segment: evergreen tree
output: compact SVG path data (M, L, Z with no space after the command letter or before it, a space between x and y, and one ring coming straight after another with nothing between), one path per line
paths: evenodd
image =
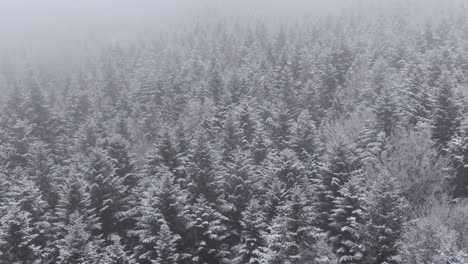
M124 264L128 264L132 263L132 259L131 258L125 250L124 246L120 242L120 236L116 236L112 238L112 240L111 244L105 247L105 251L100 255L103 255L101 262L105 263Z
M271 124L272 128L272 132L271 137L273 139L275 147L280 150L283 150L289 147L291 142L291 134L292 124L291 119L292 119L290 111L282 104L276 111L274 114L274 118Z
M66 99L65 111L64 116L68 133L74 133L79 127L81 123L85 121L87 117L91 114L92 107L92 103L85 89L85 79L84 81L81 76L77 82L75 90L71 91L69 96Z
M210 74L208 81L208 90L212 99L213 99L214 105L216 106L220 105L223 97L224 91L224 83L223 79L219 70L215 68L217 66L213 65Z
M246 209L242 214L241 224L243 229L240 243L234 247L235 254L232 263L236 264L245 263L260 264L262 260L262 255L265 251L266 244L265 235L267 228L266 220L261 206L257 200L252 199Z
M318 155L320 152L320 147L317 141L317 137L318 139L316 128L312 119L310 115L306 110L300 113L297 119L297 122L292 137L291 144L292 148L296 153L297 157L303 162L307 162L316 160Z
M187 221L186 227L189 236L186 244L190 250L191 258L191 263L228 263L230 255L225 241L229 235L228 231L225 225L227 218L225 217L219 212L202 196L200 196L193 205L186 206L185 214Z
M265 135L263 129L259 126L258 131L254 137L252 145L251 150L253 157L254 163L257 165L261 164L266 158L268 156L270 144L269 144L267 135Z
M241 107L239 115L240 138L241 145L245 148L251 146L254 140L256 130L255 127L255 123L254 121L251 113L252 111L249 107L247 103L244 103Z
M48 202L49 206L53 208L57 204L58 198L57 190L55 190L56 180L52 177L53 173L54 167L50 151L46 148L45 144L39 141L35 141L30 147L30 153L28 162L29 164L29 172L32 177L35 181L39 189L42 193L43 198Z
M160 211L158 202L156 186L152 185L151 188L144 192L142 198L139 203L137 208L139 213L136 217L136 228L135 232L139 239L139 241L134 250L134 258L141 263L145 264L147 263L151 263L157 259L156 245L161 227L164 222L164 218Z
M289 193L286 200L279 208L278 214L274 219L270 228L270 232L266 237L268 245L268 250L265 256L267 263L312 263L318 256L315 247L318 238L319 230L315 227L316 215L310 201L305 194L304 189L296 185Z
M275 217L276 217L278 213L278 209L282 200L284 200L285 192L283 185L277 178L269 177L263 180L267 183L265 185L267 186L264 199L262 199L263 204L262 204L266 222L270 225Z
M402 236L405 219L405 211L407 207L406 201L399 192L399 188L397 184L396 179L388 175L381 174L373 181L370 191L365 195L364 208L364 222L360 223L363 235L362 238L366 251L366 255L364 263L390 263L388 264L398 263L397 256L399 251L398 244Z
M187 195L185 191L181 190L180 187L173 181L175 180L173 175L170 171L166 170L162 170L160 174L161 175L157 183L158 187L157 192L155 193L157 200L157 205L162 215L172 231L179 233L183 233L183 228L184 224L181 218L182 206L185 201Z
M47 202L43 200L42 193L32 180L27 179L25 171L16 171L15 176L19 178L11 187L9 191L9 198L18 206L20 210L25 212L29 215L31 231L34 238L32 241L34 245L41 249L40 254L40 258L48 258L53 250L53 245L52 241L54 237L51 226L52 218Z
M406 90L405 88L406 97L405 106L403 107L404 111L404 116L410 126L415 126L431 124L432 122L431 117L432 107L433 107L431 95L428 91L428 88L426 83L426 73L422 65L417 65L409 67L408 80L405 81Z
M351 179L340 188L340 195L333 200L334 206L330 215L330 230L329 235L331 244L332 244L339 259L339 263L361 263L364 257L365 251L360 233L359 226L363 221L363 202L364 204L363 189L364 183L362 175L358 174L354 174Z
M24 107L27 120L32 127L32 135L37 137L47 143L51 143L51 140L49 131L50 113L44 97L36 81L31 78L28 83L27 97L24 103Z
M345 185L353 175L360 173L360 168L357 157L351 149L353 147L343 139L341 139L337 142L331 144L333 144L328 154L328 159L321 173L321 177L322 177L320 185L318 186L319 190L318 194L319 198L319 227L326 231L329 230L330 216L334 207L334 200L342 195L340 192L341 187Z
M177 252L177 244L180 239L180 235L174 235L169 228L167 224L163 222L160 228L159 236L156 242L156 249L158 257L155 263L162 264L174 264L178 263L179 255Z
M106 237L112 233L119 231L121 233L126 231L122 230L118 227L126 220L130 204L128 193L128 187L124 185L125 178L119 177L113 164L104 150L96 148L93 152L89 160L90 163L88 168L87 177L90 183L90 195L91 205L96 212L100 222L102 234Z
M274 152L270 154L264 164L267 170L271 172L275 177L283 183L286 189L288 189L305 179L306 174L304 169L306 169L305 164L298 159L294 151L290 149L286 149L278 153Z
M100 258L99 253L97 250L99 245L92 238L91 234L87 231L87 227L79 213L73 213L70 217L70 224L66 228L66 234L64 238L58 241L59 255L57 263L78 264L84 263L95 264L99 263Z
M191 181L189 184L189 189L192 197L191 198L194 202L199 196L203 195L208 202L213 203L217 201L219 194L218 178L214 160L212 153L207 141L206 136L200 135L197 139L196 145L195 145L191 159L191 168L190 175Z
M237 243L242 229L240 221L242 217L242 213L246 208L253 194L253 185L255 181L254 176L254 170L250 156L248 152L238 150L233 153L233 161L225 164L225 168L222 176L225 186L223 189L224 194L223 209L228 209L222 212L229 218L228 226L231 233L231 237L232 243Z
M175 173L179 166L180 166L178 156L177 144L174 143L174 139L171 136L168 131L165 131L162 138L161 142L158 147L159 154L165 166L168 167L171 172Z
M31 263L41 257L41 247L34 242L37 240L38 235L34 230L33 220L30 213L24 210L16 203L12 203L8 205L6 214L0 218L1 227L0 228L0 259L2 263Z
M89 187L87 183L80 177L76 171L72 171L59 192L59 198L55 213L57 233L56 235L60 237L67 225L72 223L71 215L76 214L83 218L84 222L87 226L87 232L96 233L100 228L100 223L95 211L91 206L90 194L86 191Z
M397 107L391 94L390 91L385 91L382 96L377 99L375 112L378 123L378 127L388 136L391 134L396 125L398 118Z
M239 146L240 142L240 133L239 126L236 121L233 115L232 114L227 116L227 118L223 127L223 143L222 150L223 148L222 157L224 162L232 162L233 156L232 158L233 152Z
M444 71L441 76L438 82L438 86L436 89L434 106L433 125L434 123L433 138L442 146L446 146L457 129L460 123L460 109L459 102L455 99L454 88L454 83L448 71Z
M128 187L129 192L138 185L138 181L137 176L134 172L134 164L132 158L129 153L128 148L129 148L129 144L125 139L118 135L114 135L113 137L107 138L104 144L107 150L107 154L112 167L114 168L114 177L117 177L123 181L122 184Z
M460 197L468 197L468 133L467 135L468 129L465 128L460 134L453 137L449 144L449 152L451 156L454 172L454 177L453 181L454 185L453 196L457 198Z

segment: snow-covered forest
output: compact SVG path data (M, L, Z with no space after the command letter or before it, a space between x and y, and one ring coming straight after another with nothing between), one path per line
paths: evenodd
M188 18L136 34L74 36L75 45L65 48L58 42L43 53L46 41L31 42L0 48L0 264L218 264L464 264L468 263L468 11L461 1L389 1L346 1L348 6L294 17L293 5L285 17L268 16L268 12L233 14L210 12Z

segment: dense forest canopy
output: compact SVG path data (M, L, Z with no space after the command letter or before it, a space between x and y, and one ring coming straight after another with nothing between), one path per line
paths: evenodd
M0 264L25 263L149 264L190 263L399 264L468 264L468 13L462 1L339 1L184 1L164 3L160 1L75 2L50 1L49 5L30 4L27 10L15 3L0 17L0 29L6 39L0 44ZM16 25L23 10L28 18Z

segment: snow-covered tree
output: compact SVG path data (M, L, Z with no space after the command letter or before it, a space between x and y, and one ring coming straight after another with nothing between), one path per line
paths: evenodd
M269 232L265 237L268 248L264 256L266 263L313 263L318 256L316 250L315 245L319 236L319 229L316 228L317 215L311 202L306 196L303 188L296 185L292 188L288 194L285 202L281 204L278 210L278 214L273 220Z
M188 234L188 241L186 242L189 247L191 256L190 258L192 263L226 263L229 259L230 253L225 242L229 235L229 233L225 225L225 223L228 219L221 214L217 209L202 196L200 196L193 205L187 206L184 214L187 219L186 227Z

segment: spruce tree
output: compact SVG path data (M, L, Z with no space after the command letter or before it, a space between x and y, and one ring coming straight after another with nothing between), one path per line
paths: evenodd
M437 83L438 85L436 89L434 102L433 125L434 125L433 132L433 137L440 145L445 147L450 140L452 136L454 136L457 129L460 124L460 108L459 101L455 99L454 82L448 71L443 71Z
M86 176L90 184L90 194L91 206L95 210L100 222L102 234L106 237L112 233L117 232L121 233L126 231L118 227L126 220L131 198L128 194L128 187L124 183L125 178L120 177L116 172L117 169L104 150L96 148L89 159L88 172L87 170Z
M384 91L382 95L377 99L375 111L377 121L379 129L382 131L388 136L390 135L395 127L398 120L398 116L396 103L394 101L393 96L390 91Z
M186 243L190 251L191 258L191 263L197 263L201 264L206 263L224 263L228 262L230 255L229 251L225 242L229 235L229 233L225 225L225 223L228 219L224 216L210 203L202 196L200 196L193 205L187 206L184 214L187 219L187 223L186 226L189 238Z
M169 228L167 224L163 222L160 228L159 235L156 243L157 261L154 263L163 264L174 264L178 263L179 258L179 254L177 252L177 244L180 239L180 235L174 235Z
M266 221L264 213L260 204L256 199L252 199L246 209L242 214L242 218L241 223L242 227L242 231L240 243L233 248L235 253L232 263L237 264L245 263L260 264L262 260L263 253L265 253L266 246L265 235L268 227Z
M40 259L41 255L41 247L35 243L39 235L40 234L36 233L32 217L30 213L22 209L19 203L11 202L6 209L7 211L0 219L1 226L0 229L0 259L2 263L31 263L35 260Z
M317 186L319 199L318 201L319 205L319 226L325 231L329 231L330 216L334 207L334 200L338 197L343 196L340 192L341 187L345 185L354 174L360 173L360 167L357 156L354 152L353 146L344 139L339 139L337 142L331 143L332 145L327 156L328 159L321 171L321 183Z
M205 135L198 135L191 159L190 170L190 178L189 189L192 201L194 201L202 195L208 202L213 203L217 201L219 194L218 177L214 158L208 142Z
M157 190L156 186L153 185L141 195L143 195L137 207L139 213L136 218L135 234L138 236L139 242L133 250L134 254L133 257L140 263L151 263L157 259L157 252L155 248L161 226L164 222L164 218L158 206Z
M66 228L66 235L62 239L58 241L59 255L57 263L64 264L75 264L88 263L90 264L99 263L100 258L98 250L99 245L93 238L87 229L86 225L82 217L79 213L73 213L70 217L70 222Z
M292 188L288 194L285 202L279 207L278 214L273 220L269 233L265 236L268 244L268 249L265 255L266 263L313 263L318 256L315 247L319 234L319 230L315 227L315 223L317 216L311 202L306 196L303 188L297 185Z
M364 259L365 250L360 232L360 224L362 224L364 220L364 215L363 206L364 202L363 189L364 183L362 174L354 174L348 182L343 185L339 190L340 196L335 197L334 202L333 200L334 206L330 215L330 225L329 239L339 259L339 263L347 264L350 263L362 263L363 257Z
M456 198L464 197L468 197L468 127L465 123L463 126L464 128L459 135L454 136L448 145L449 147L449 153L451 157L454 174L453 184L454 184L453 196Z
M399 242L402 237L407 207L407 203L400 192L395 178L386 174L381 174L372 182L370 191L364 197L364 202L363 209L365 222L360 223L363 241L366 251L366 255L364 263L385 263L394 264L399 263L397 257L399 250Z

